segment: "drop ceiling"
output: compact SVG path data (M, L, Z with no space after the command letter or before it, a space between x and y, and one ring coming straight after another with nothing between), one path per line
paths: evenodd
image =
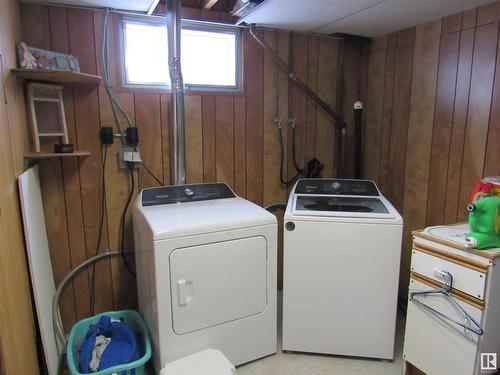
M281 29L305 32L313 32L325 34L342 33L371 37L382 35L436 19L468 9L486 4L495 0L266 0L238 22Z

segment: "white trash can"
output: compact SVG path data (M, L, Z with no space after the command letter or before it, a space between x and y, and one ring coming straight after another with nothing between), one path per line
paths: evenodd
M236 369L222 353L221 351L213 349L208 349L169 363L161 370L160 375L236 375Z

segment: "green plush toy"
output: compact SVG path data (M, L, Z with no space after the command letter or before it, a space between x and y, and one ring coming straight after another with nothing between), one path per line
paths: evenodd
M472 231L466 234L466 242L469 247L473 247L478 249L495 248L500 248L500 197L496 196L488 196L480 199L473 204L469 204L467 208L469 212L469 216L468 221Z

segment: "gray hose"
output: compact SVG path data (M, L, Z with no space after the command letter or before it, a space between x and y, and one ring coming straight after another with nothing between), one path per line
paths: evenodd
M120 104L112 91L112 85L109 70L108 51L109 45L108 26L109 8L107 8L105 13L103 25L102 51L102 63L104 83L105 88L110 101L113 117L116 124L124 146L126 146L126 140L125 135L120 122L118 118L117 109L124 115L127 121L129 127L134 126L129 115Z
M67 341L64 335L64 331L60 314L59 308L59 303L60 295L63 290L68 283L70 281L79 273L90 265L100 260L109 257L118 256L122 255L120 251L109 252L103 253L88 259L82 263L74 269L61 281L56 290L52 300L52 318L54 330L57 338L63 346L63 353L66 349Z
M287 205L286 203L273 203L275 204L271 204L263 208L270 212L272 212L280 209L285 210Z

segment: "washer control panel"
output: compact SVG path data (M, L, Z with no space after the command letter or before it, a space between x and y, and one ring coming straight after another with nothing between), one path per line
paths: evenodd
M145 189L142 194L142 204L144 207L170 204L212 200L216 199L233 198L236 196L229 187L229 186L223 183L211 183L207 184L197 184L187 185L169 186Z
M299 180L295 189L295 194L335 195L348 195L371 196L378 196L380 195L374 181L364 180L338 179L302 179Z

